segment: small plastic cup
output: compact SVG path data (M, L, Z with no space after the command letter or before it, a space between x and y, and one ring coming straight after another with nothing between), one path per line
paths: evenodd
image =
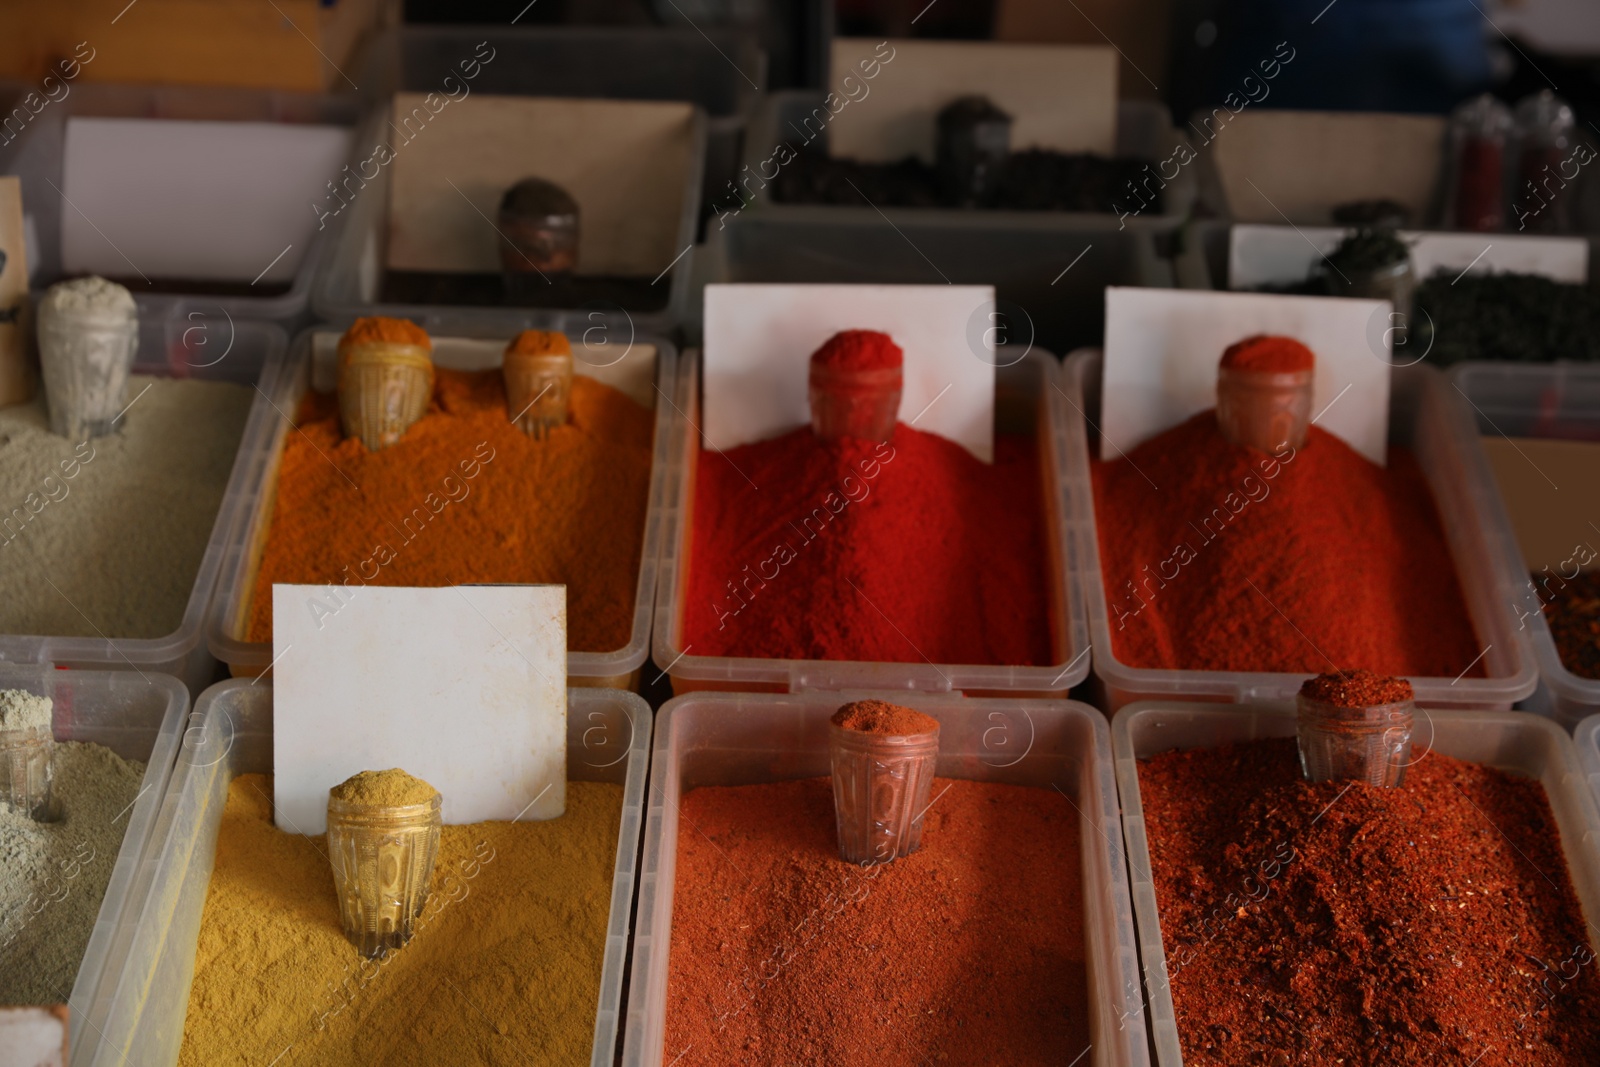
M580 228L579 208L574 198L558 185L540 178L527 178L510 187L503 196L498 211L498 227L504 238L499 245L501 263L509 298L517 302L538 297L540 290L571 275L576 268Z
M1314 370L1283 372L1240 370L1221 367L1218 374L1216 415L1221 432L1233 444L1252 447L1271 454L1281 453L1286 447L1298 449L1303 446L1309 431L1313 392Z
M441 798L437 793L427 802L405 805L383 805L345 802L329 795L327 844L344 932L364 957L372 958L403 947L410 939L427 900L441 834Z
M0 731L0 797L15 810L25 812L35 820L44 821L49 818L51 809L52 759L54 741L50 726Z
M504 356L502 369L507 397L508 415L519 430L537 439L543 440L550 430L563 425L568 421L574 369L574 359L568 339L562 333L530 330L523 333L509 346Z
M842 860L859 865L887 863L914 852L919 846L936 767L939 747L939 724L923 715L933 728L918 733L880 733L840 726L840 719L853 707L876 704L897 711L908 711L875 701L844 706L829 724L829 741L838 843Z
M1010 153L1013 118L982 96L965 96L951 103L938 113L936 160L944 202L954 206L975 206L989 203L997 192L1001 175Z
M131 295L122 287L98 278L87 278L55 285L38 304L37 331L41 370L48 403L51 432L75 441L113 433L117 418L125 410L128 374L138 345L138 315ZM102 306L91 311L79 306L85 294Z
M1306 682L1297 697L1297 737L1303 776L1312 783L1355 779L1377 787L1399 787L1409 761L1415 708L1410 683L1360 671L1319 676Z
M903 371L901 367L858 370L833 369L814 362L810 366L809 397L813 431L826 441L851 437L874 441L891 440L898 417L903 385Z
M387 341L365 341L340 345L337 389L342 425L347 437L358 437L369 450L375 451L398 442L407 430L424 416L433 389L434 371L429 348L419 344Z

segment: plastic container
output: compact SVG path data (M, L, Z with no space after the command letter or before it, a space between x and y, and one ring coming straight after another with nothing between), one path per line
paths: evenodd
M691 558L694 487L700 449L699 353L686 354L672 407L682 416L673 428L661 517L664 531L655 612L652 660L669 672L675 693L698 689L728 689L749 692L862 689L1046 696L1063 695L1088 674L1088 633L1066 524L1089 491L1086 473L1069 465L1055 358L1037 349L1015 364L996 368L996 429L1035 432L1041 444L1042 499L1046 510L1044 532L1050 592L1052 666L956 665L904 662L775 659L694 655L684 644L683 619Z
M421 345L382 341L349 345L340 353L337 392L344 434L359 437L368 450L375 451L397 443L426 412L433 391L434 373L429 350Z
M182 622L174 632L159 638L95 638L40 635L0 635L0 661L170 674L184 681L196 694L211 681L215 663L202 638L202 623L211 599L236 507L252 485L248 459L258 447L257 441L271 432L274 416L264 395L257 395L250 410L229 480L212 527L210 540L196 572ZM140 322L141 342L132 372L167 377L188 377L253 385L263 394L270 394L280 371L287 342L282 329L268 323L177 318Z
M350 803L330 796L327 812L327 846L344 932L365 958L372 958L397 950L409 942L428 899L442 829L442 797L436 793L426 802L408 805L377 805Z
M1302 448L1310 426L1314 370L1279 373L1235 369L1224 366L1219 368L1217 391L1217 419L1223 434L1231 443L1253 447L1270 454L1277 454L1287 447Z
M907 704L941 721L939 773L947 777L1058 789L1080 813L1084 919L1091 1049L1077 1067L1135 1067L1149 1063L1132 927L1105 716L1083 703L918 696ZM700 694L676 698L662 708L654 747L622 1067L664 1067L663 1047L681 796L696 786L752 784L828 775L828 720L844 700L860 697L812 693L797 696ZM1063 1064L1080 1051L1064 1048Z
M1358 780L1377 787L1398 787L1402 783L1409 758L1414 726L1415 706L1412 700L1362 707L1349 707L1310 698L1302 692L1297 698L1298 747L1302 771L1307 780L1314 783L1341 780Z
M36 336L42 372L41 376L49 411L51 432L75 441L109 434L127 401L127 373L139 346L139 330L135 305L98 311L65 310L54 305L48 296L35 308Z
M903 368L899 366L855 370L829 367L813 360L809 370L808 393L812 427L815 434L825 440L837 440L848 437L885 442L891 439L898 419L903 387Z
M828 735L839 856L844 862L859 865L887 863L916 851L920 846L923 826L922 816L928 806L939 750L939 730L921 734L874 734L829 724Z
M1165 751L1212 747L1261 738L1292 737L1295 733L1294 705L1282 702L1227 706L1161 702L1139 703L1123 708L1112 721L1111 732L1132 883L1133 902L1149 1008L1149 1023L1158 1067L1179 1067L1183 1062L1168 977L1136 761ZM1427 747L1454 758L1484 764L1539 780L1543 784L1558 826L1566 862L1584 913L1593 922L1600 913L1600 856L1594 844L1600 837L1600 812L1582 784L1577 755L1570 740L1558 727L1537 717L1515 712L1484 713L1419 707L1418 730Z
M1421 366L1394 369L1391 380L1389 444L1412 448L1433 492L1451 556L1478 639L1488 646L1479 662L1487 678L1410 678L1418 705L1503 711L1534 691L1537 671L1527 635L1518 630L1515 609L1525 584L1515 543L1497 514L1496 491L1476 446L1468 412L1441 373ZM1112 711L1132 701L1147 699L1191 699L1236 702L1293 698L1309 672L1293 673L1146 669L1120 663L1113 652L1092 492L1079 497L1085 508L1073 516L1093 650L1094 672L1105 687L1105 706ZM1071 354L1063 366L1070 479L1088 485L1089 463L1096 450L1087 437L1087 420L1099 419L1101 355L1096 349Z
M332 391L339 331L319 328L305 331L295 341L284 371L270 390L272 419L242 458L247 470L241 485L238 520L221 552L218 592L204 625L208 650L238 675L257 675L273 661L272 643L244 640L255 579L275 503L277 470L291 430L290 417L309 388ZM656 411L652 465L631 635L627 645L615 650L568 650L569 685L633 688L646 657L657 570L657 555L667 483L669 445L678 435L679 410L660 401L675 394L676 350L664 340L634 336L625 348L615 336L604 347L598 326L575 339L575 371L630 392ZM500 368L505 347L527 322L500 332L499 320L462 315L445 321L432 336L434 366L465 370ZM595 344L582 345L585 335Z
M50 730L44 726L35 728L0 731L0 798L14 809L21 809L41 821L49 819L50 809L54 741Z
M1467 362L1450 369L1450 382L1468 400L1479 434L1520 438L1555 438L1600 440L1600 366L1559 363L1542 365ZM1520 706L1551 717L1568 730L1600 709L1600 680L1583 678L1564 667L1529 576L1513 529L1481 447L1475 440L1469 450L1474 479L1483 481L1490 491L1489 512L1513 554L1518 582L1505 601L1522 628L1520 634L1530 643L1539 674L1538 689Z
M169 1067L177 1062L187 1010L201 920L214 862L221 817L230 781L239 774L272 772L272 687L235 678L210 687L199 699L126 910L117 930L124 947L107 966L97 1025L75 1055L74 1064L97 1067ZM623 973L641 824L652 717L649 707L633 693L568 689L567 740L568 780L609 782L625 785L591 1067L611 1067L619 1027Z
M72 209L62 201L65 124L72 117L109 117L339 125L355 127L364 107L355 94L318 94L205 86L119 85L79 81L70 83L70 94L40 111L15 140L0 149L0 174L18 175L22 180L23 202L37 246L30 246L30 286L38 297L46 287L62 278L61 217ZM214 295L198 285L187 291L179 284L155 293L134 291L141 320L161 319L193 309L222 319L271 321L291 331L308 321L312 281L323 245L337 228L336 223L314 233L288 291L269 296Z
M542 440L550 429L563 425L568 421L574 369L574 356L569 350L539 353L507 352L502 368L507 398L508 414L520 430Z
M81 741L101 744L126 759L140 760L147 765L138 795L127 816L126 828L95 924L69 998L69 1042L71 1067L83 1067L91 1061L87 1049L105 1018L108 993L106 980L111 968L128 951L124 924L132 903L135 882L182 740L190 695L176 678L154 673L95 671L56 671L49 668L0 664L0 689L22 689L53 699L53 735L58 742Z
M1600 714L1584 719L1577 727L1574 738L1582 768L1596 801L1600 804Z

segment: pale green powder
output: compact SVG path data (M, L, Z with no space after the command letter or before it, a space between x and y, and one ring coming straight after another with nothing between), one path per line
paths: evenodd
M127 410L114 434L76 443L49 433L43 398L0 410L0 633L115 638L159 638L176 631L180 625L228 479L254 391L236 384L160 379L136 375L130 378Z
M49 698L38 696L23 690L2 690L0 694L0 730L13 731L31 730L51 726L53 703Z
M140 788L145 766L123 759L102 745L68 742L55 745L52 795L62 814L58 822L38 823L0 801L0 1005L66 1003L94 926Z

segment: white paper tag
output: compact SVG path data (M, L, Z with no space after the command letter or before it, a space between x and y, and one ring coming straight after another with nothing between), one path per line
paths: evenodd
M1411 247L1412 268L1420 284L1441 269L1464 273L1512 272L1540 275L1568 285L1587 283L1589 246L1583 238L1509 234L1489 234L1400 231L1396 234ZM1305 281L1325 256L1332 252L1351 230L1340 227L1299 227L1235 224L1230 233L1228 288L1238 290Z
M702 427L706 448L721 451L777 436L810 422L808 390L810 356L836 333L850 328L886 332L904 352L904 379L899 420L957 442L985 463L993 461L995 366L994 289L990 286L711 284L705 288Z
M1101 415L1101 458L1115 458L1215 404L1218 365L1227 346L1256 334L1285 335L1305 343L1317 357L1312 410L1316 426L1342 439L1377 465L1386 465L1392 333L1387 327L1392 306L1386 301L1203 291L1112 287L1107 289Z
M398 767L432 784L441 793L446 824L554 818L564 813L566 785L566 591L564 586L363 587L335 590L328 586L274 585L274 791L276 824L287 833L324 833L329 790L357 772Z

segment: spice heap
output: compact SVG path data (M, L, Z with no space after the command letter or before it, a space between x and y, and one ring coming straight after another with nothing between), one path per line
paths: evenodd
M1417 338L1421 344L1431 340L1428 361L1444 365L1469 360L1536 362L1600 360L1600 294L1586 286L1560 283L1541 276L1513 273L1467 274L1458 278L1443 270L1419 285L1416 296L1420 327L1425 330L1431 322L1433 333Z
M1128 455L1092 464L1098 534L1114 655L1121 662L1139 668L1317 673L1333 662L1361 663L1384 675L1453 677L1468 669L1481 675L1478 645L1428 483L1410 450L1391 446L1388 468L1378 467L1320 428L1311 425L1305 447L1273 456L1226 442L1209 410L1141 444Z
M468 373L439 368L428 412L398 442L374 453L342 435L335 396L310 392L302 403L279 467L275 507L250 606L248 640L270 641L273 583L438 587L483 581L566 584L569 647L596 652L622 647L630 640L651 462L653 413L616 390L583 376L573 378L569 420L537 441L511 424L500 370Z
M842 705L830 720L833 724L847 730L876 735L905 736L929 733L940 729L937 720L913 709L880 700L863 700Z
M223 496L253 396L251 389L228 383L171 380L134 375L129 378L127 407L111 435L76 442L50 433L42 397L0 411L0 633L104 638L158 638L178 630Z
M1189 1064L1360 1064L1507 1063L1576 1067L1600 1062L1600 978L1591 939L1564 863L1557 827L1540 783L1431 752L1417 759L1400 788L1378 789L1359 783L1306 784L1300 777L1294 741L1274 739L1156 756L1140 763L1139 778L1164 947L1184 1061Z
M330 797L347 804L367 806L390 807L409 806L428 803L438 792L434 787L397 767L382 771L361 771L330 790Z
M54 746L52 793L61 818L42 823L0 801L0 1005L59 1004L68 1000L103 901L145 770L143 763L125 760L109 749L94 743L66 742ZM48 717L49 702L13 692L0 693L0 703L23 714L43 704Z
M683 1066L828 1064L834 1067L921 1067L942 1054L949 1064L1002 1063L1012 1067L1071 1063L1089 1044L1078 815L1055 790L958 780L937 782L920 850L891 864L857 868L836 858L831 784L826 778L747 786L697 788L681 800L663 1062Z
M1303 683L1299 691L1300 696L1341 708L1360 709L1400 703L1414 699L1413 686L1406 679L1383 676L1364 669L1351 670L1319 674Z
M1584 678L1600 680L1600 571L1579 572L1574 578L1562 580L1559 589L1551 590L1547 575L1535 573L1534 579L1545 592L1541 597L1543 610L1563 666L1574 674Z
M343 936L324 839L283 833L272 823L271 778L247 774L231 782L202 921L180 1060L183 1065L276 1064L384 1063L393 1067L507 1064L585 1065L590 1063L622 802L621 786L569 781L566 814L551 821L495 822L443 827L431 894L410 943L378 960L365 960Z
M1314 353L1302 343L1291 338L1274 335L1256 335L1230 345L1224 352L1219 366L1224 370L1271 374L1297 373L1313 370L1315 362Z

